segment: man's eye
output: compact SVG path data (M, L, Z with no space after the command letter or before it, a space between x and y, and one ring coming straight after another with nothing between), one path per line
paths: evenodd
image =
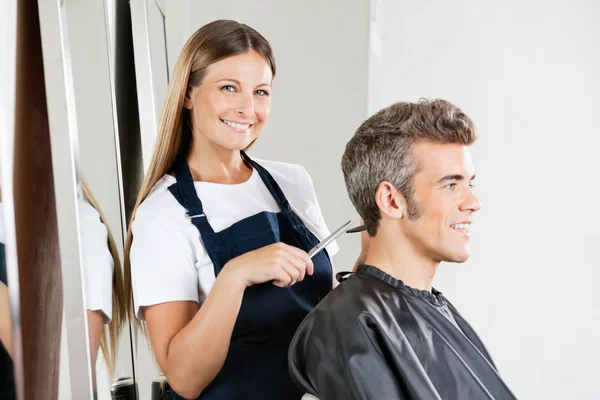
M261 96L269 96L269 93L267 91L260 89L255 92L255 93Z
M457 186L456 185L455 183L452 183L445 185L444 188L449 189L453 189Z
M471 189L475 188L476 185L474 183L471 183L469 184L470 188L473 188Z

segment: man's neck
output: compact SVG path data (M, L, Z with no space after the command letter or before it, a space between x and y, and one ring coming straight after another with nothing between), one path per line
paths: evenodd
M365 264L374 266L390 275L396 279L400 280L406 285L416 289L431 291L433 278L440 263L419 253L407 239L397 234L384 234L380 231L377 236L370 239L369 249Z

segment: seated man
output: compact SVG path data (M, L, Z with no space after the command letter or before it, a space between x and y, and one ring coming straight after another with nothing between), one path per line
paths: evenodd
M454 400L515 399L499 375L493 362L477 334L446 298L432 287L432 280L441 261L461 263L469 259L469 228L474 214L482 206L473 192L474 169L467 147L477 139L472 120L457 107L443 100L423 101L416 103L398 103L380 111L362 124L348 144L342 159L342 169L351 201L364 221L370 240L366 260L310 313L299 327L289 349L289 366L292 379L303 390L323 400L346 399L419 399Z

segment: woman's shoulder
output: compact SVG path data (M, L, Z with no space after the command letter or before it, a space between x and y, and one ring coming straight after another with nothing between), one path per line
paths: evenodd
M258 159L253 159L259 164L268 170L273 176L279 184L285 184L287 183L304 188L307 186L312 187L313 183L308 171L302 166L298 164L270 160Z
M169 190L169 187L176 183L176 179L170 175L163 175L153 187L148 195L137 208L135 221L148 218L154 218L158 216L163 216L169 219L176 217L185 217L185 209L179 203Z

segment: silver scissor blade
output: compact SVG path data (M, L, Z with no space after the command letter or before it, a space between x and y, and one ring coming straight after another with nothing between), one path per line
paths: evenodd
M344 233L347 228L352 224L351 219L342 226L336 230L322 241L320 242L308 252L308 256L311 258L322 250L326 247L339 236Z

